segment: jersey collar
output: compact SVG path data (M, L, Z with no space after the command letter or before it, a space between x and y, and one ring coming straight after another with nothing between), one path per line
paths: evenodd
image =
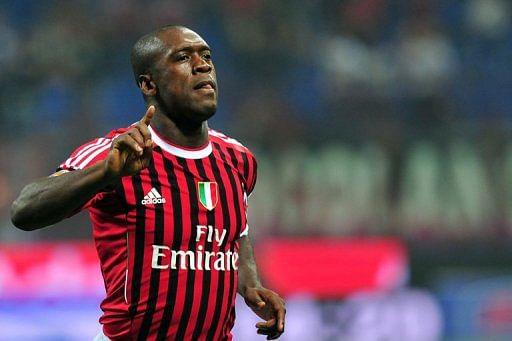
M212 146L210 141L205 145L201 147L197 148L187 148L176 145L164 140L151 126L148 126L153 142L167 152L176 156L189 159L199 159L204 158L210 155L212 151Z

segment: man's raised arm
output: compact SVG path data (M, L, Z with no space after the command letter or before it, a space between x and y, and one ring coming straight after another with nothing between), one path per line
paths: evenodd
M150 106L141 120L124 133L112 140L112 144L106 159L102 160L87 168L64 173L58 172L49 177L40 179L24 187L18 197L11 206L11 220L16 227L25 230L35 230L56 223L73 214L97 193L112 184L121 177L136 174L148 166L151 158L152 141L148 126L155 112L155 106Z

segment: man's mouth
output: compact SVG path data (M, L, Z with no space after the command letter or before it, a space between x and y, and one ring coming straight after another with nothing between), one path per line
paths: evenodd
M207 81L202 81L200 82L194 86L194 90L204 89L205 90L215 90L216 88L215 84L214 82L210 80L205 80Z

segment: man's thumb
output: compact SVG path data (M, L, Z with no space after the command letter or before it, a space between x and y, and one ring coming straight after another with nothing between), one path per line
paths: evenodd
M263 308L266 304L265 302L261 300L262 301L257 302L257 307L259 308Z
M253 295L248 295L245 299L246 303L253 308L257 308L259 309L263 308L266 304L265 302L259 295L255 294Z

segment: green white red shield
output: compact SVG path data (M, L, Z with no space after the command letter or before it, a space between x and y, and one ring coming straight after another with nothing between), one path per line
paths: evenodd
M208 210L213 210L217 204L218 200L218 184L215 182L198 182L198 195L200 203Z

